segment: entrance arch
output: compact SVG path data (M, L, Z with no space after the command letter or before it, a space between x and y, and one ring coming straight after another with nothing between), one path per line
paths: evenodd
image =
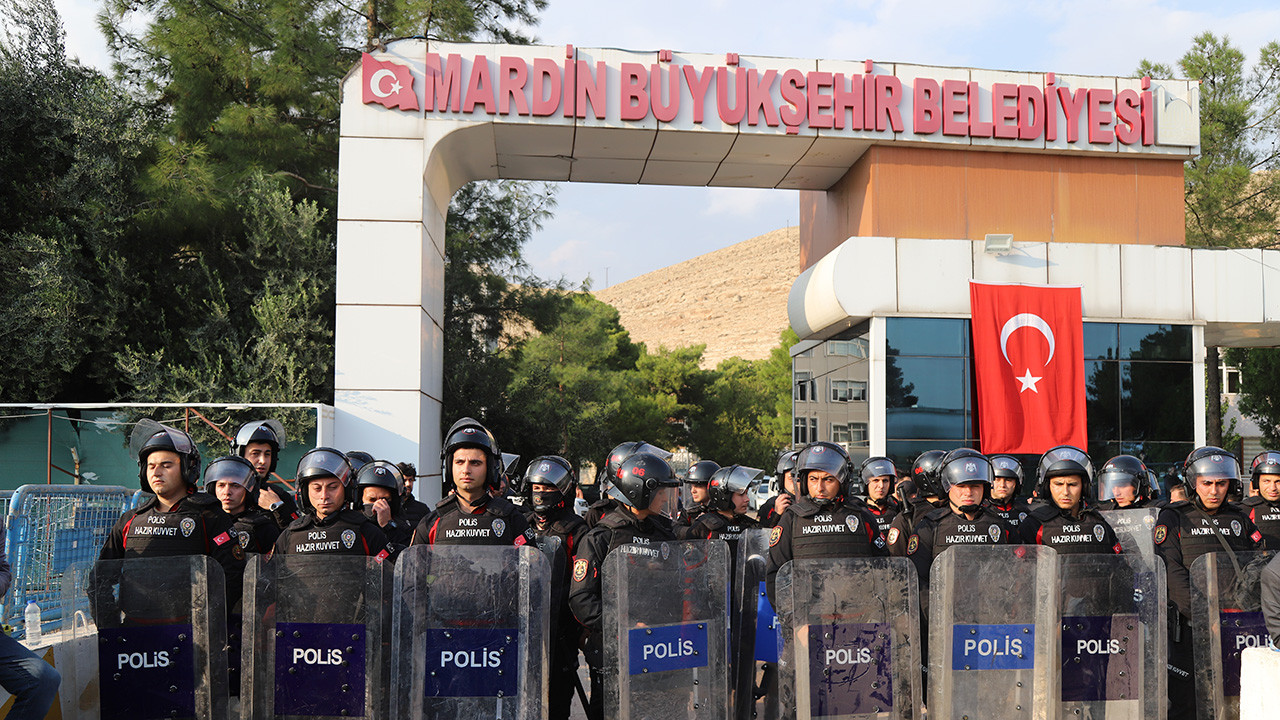
M809 268L854 235L912 236L968 243L988 232L1014 232L1027 241L1181 244L1182 161L1198 151L1198 90L1190 82L1063 76L881 63L537 46L432 43L402 39L365 58L343 81L339 158L335 362L335 434L341 445L392 458L416 457L429 500L438 490L443 334L444 221L453 192L473 180L502 179L801 189L801 268ZM1108 203L1131 224L1099 228L1085 203ZM804 320L812 338L824 335L804 306L808 285L790 315ZM1076 234L1054 235L1065 219L1077 221ZM1105 183L1141 190L1117 199ZM1026 207L1028 181L1045 202ZM922 214L920 198L946 201ZM383 348L374 356L364 350L371 337ZM1102 192L1082 192L1086 183L1104 183ZM956 206L965 213L965 223L953 223Z

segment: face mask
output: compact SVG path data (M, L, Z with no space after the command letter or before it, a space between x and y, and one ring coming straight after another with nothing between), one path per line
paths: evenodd
M537 512L548 512L563 502L563 494L558 490L542 492L532 492L531 497L533 509Z

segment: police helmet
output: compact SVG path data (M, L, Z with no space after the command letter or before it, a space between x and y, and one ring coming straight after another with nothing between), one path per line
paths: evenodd
M401 509L401 492L404 485L403 475L397 466L389 461L376 460L365 464L356 473L356 499L359 504L363 504L363 488L368 487L383 487L390 491L391 495L388 501L393 517L399 517Z
M138 459L140 485L143 492L154 493L146 477L147 458L156 451L169 451L178 455L182 479L192 489L196 488L200 480L200 472L201 460L198 448L190 435L185 432L159 423L150 419L144 419L137 423L131 436L130 449Z
M317 447L304 454L299 461L296 474L297 486L297 503L306 510L313 509L306 487L310 481L332 477L340 481L345 490L346 500L348 505L352 502L354 485L352 481L354 473L351 463L341 451L327 447Z
M355 450L353 451L347 451L345 454L352 466L353 472L358 473L365 465L374 461L373 457L370 453L363 451Z
M572 467L567 460L560 456L551 455L538 457L530 462L523 477L523 485L530 494L532 509L538 513L546 513L564 504L575 484L575 480ZM553 486L553 491L538 491L533 488L534 484Z
M835 500L842 500L852 473L848 456L842 446L831 442L819 441L806 446L797 455L795 472L800 496L809 496L808 483L808 474L814 471L823 471L835 477L840 482L842 497Z
M908 507L919 498L918 490L914 481L908 478L898 482L893 494L904 507Z
M993 477L1013 479L1015 483L1013 494L1014 498L1020 494L1023 480L1023 471L1021 463L1015 456L1007 454L993 454L988 457L993 469Z
M981 483L986 485L988 493L995 473L991 461L984 455L970 448L959 448L946 453L938 467L936 474L942 495L946 495L951 487L958 485Z
M775 470L775 477L779 485L783 483L786 472L794 472L796 465L796 460L798 455L798 451L792 450L783 450L778 457ZM785 487L781 489L785 491Z
M722 467L717 463L710 460L702 460L690 466L682 481L686 484L708 484L711 480L713 476Z
M1205 446L1193 450L1186 459L1183 466L1182 479L1187 498L1199 506L1201 501L1195 489L1199 478L1225 478L1229 480L1228 494L1241 494L1242 490L1238 463L1235 455L1223 449L1212 446Z
M1265 451L1255 456L1251 464L1251 484L1254 489L1258 489L1259 485L1259 477L1262 475L1280 475L1280 452L1272 451Z
M930 450L922 453L916 458L912 468L912 479L921 495L927 497L940 497L945 494L937 477L937 473L943 459L947 453L941 450Z
M1097 499L1101 501L1113 499L1115 495L1115 488L1123 486L1133 486L1135 490L1135 497L1141 499L1148 493L1148 468L1140 459L1132 455L1122 454L1109 459L1100 469L1097 480Z
M618 444L611 450L601 473L604 479L610 482L615 478L622 463L631 455L637 452L646 452L668 461L674 455L670 452L650 444L643 441L629 441Z
M245 457L249 443L266 443L272 448L272 459L268 472L276 472L280 451L286 444L285 432L283 426L278 420L268 419L251 421L241 425L232 440L232 454Z
M229 455L214 459L206 466L204 474L204 491L209 494L215 494L218 481L230 481L243 487L251 500L256 498L258 487L258 478L252 463L239 455ZM250 505L257 504L254 500Z
M1157 476L1154 470L1148 468L1145 486L1140 496L1145 500L1151 500L1160 496L1161 492Z
M731 465L716 470L711 477L708 486L708 504L711 509L730 511L735 510L734 495L747 491L763 476L764 470L737 465Z
M1083 488L1082 498L1089 496L1090 486L1093 476L1093 465L1085 452L1076 447L1064 444L1051 449L1041 456L1037 469L1037 492L1040 498L1050 499L1049 478L1066 475L1077 475L1081 477Z
M897 472L896 467L890 458L882 456L874 456L866 459L860 465L856 479L851 479L851 487L846 495L850 497L867 495L868 490L868 484L873 479L887 476L896 480ZM890 486L892 490L892 479Z
M452 457L455 450L462 448L473 448L482 450L486 457L486 486L494 490L501 486L500 478L503 470L500 451L494 435L477 421L469 417L464 417L454 423L446 434L441 457L442 463L442 476L447 487L455 488L452 472Z
M667 461L661 457L647 452L636 452L627 457L621 464L607 492L622 504L638 510L652 510L659 514L669 517L674 506L674 497L662 507L655 506L664 488L678 488L680 483Z

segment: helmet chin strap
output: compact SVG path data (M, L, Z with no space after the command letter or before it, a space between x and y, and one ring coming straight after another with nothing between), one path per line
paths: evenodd
M957 508L963 513L968 514L975 513L982 507L978 504L968 504L966 505L957 505Z

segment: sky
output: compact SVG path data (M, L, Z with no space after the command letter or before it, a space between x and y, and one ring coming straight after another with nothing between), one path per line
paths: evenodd
M710 0L672 5L591 0L550 0L533 33L542 44L769 56L876 61L1084 75L1130 75L1143 58L1174 65L1196 35L1207 30L1227 37L1253 61L1264 44L1280 40L1280 4L1272 0L1052 0L807 0L803 3L781 3L758 0ZM577 284L587 280L598 289L797 222L798 194L792 191L567 183L560 185L556 212L525 248L526 258L536 274ZM95 20L102 0L55 0L66 26L68 54L99 68L108 68L108 54Z

